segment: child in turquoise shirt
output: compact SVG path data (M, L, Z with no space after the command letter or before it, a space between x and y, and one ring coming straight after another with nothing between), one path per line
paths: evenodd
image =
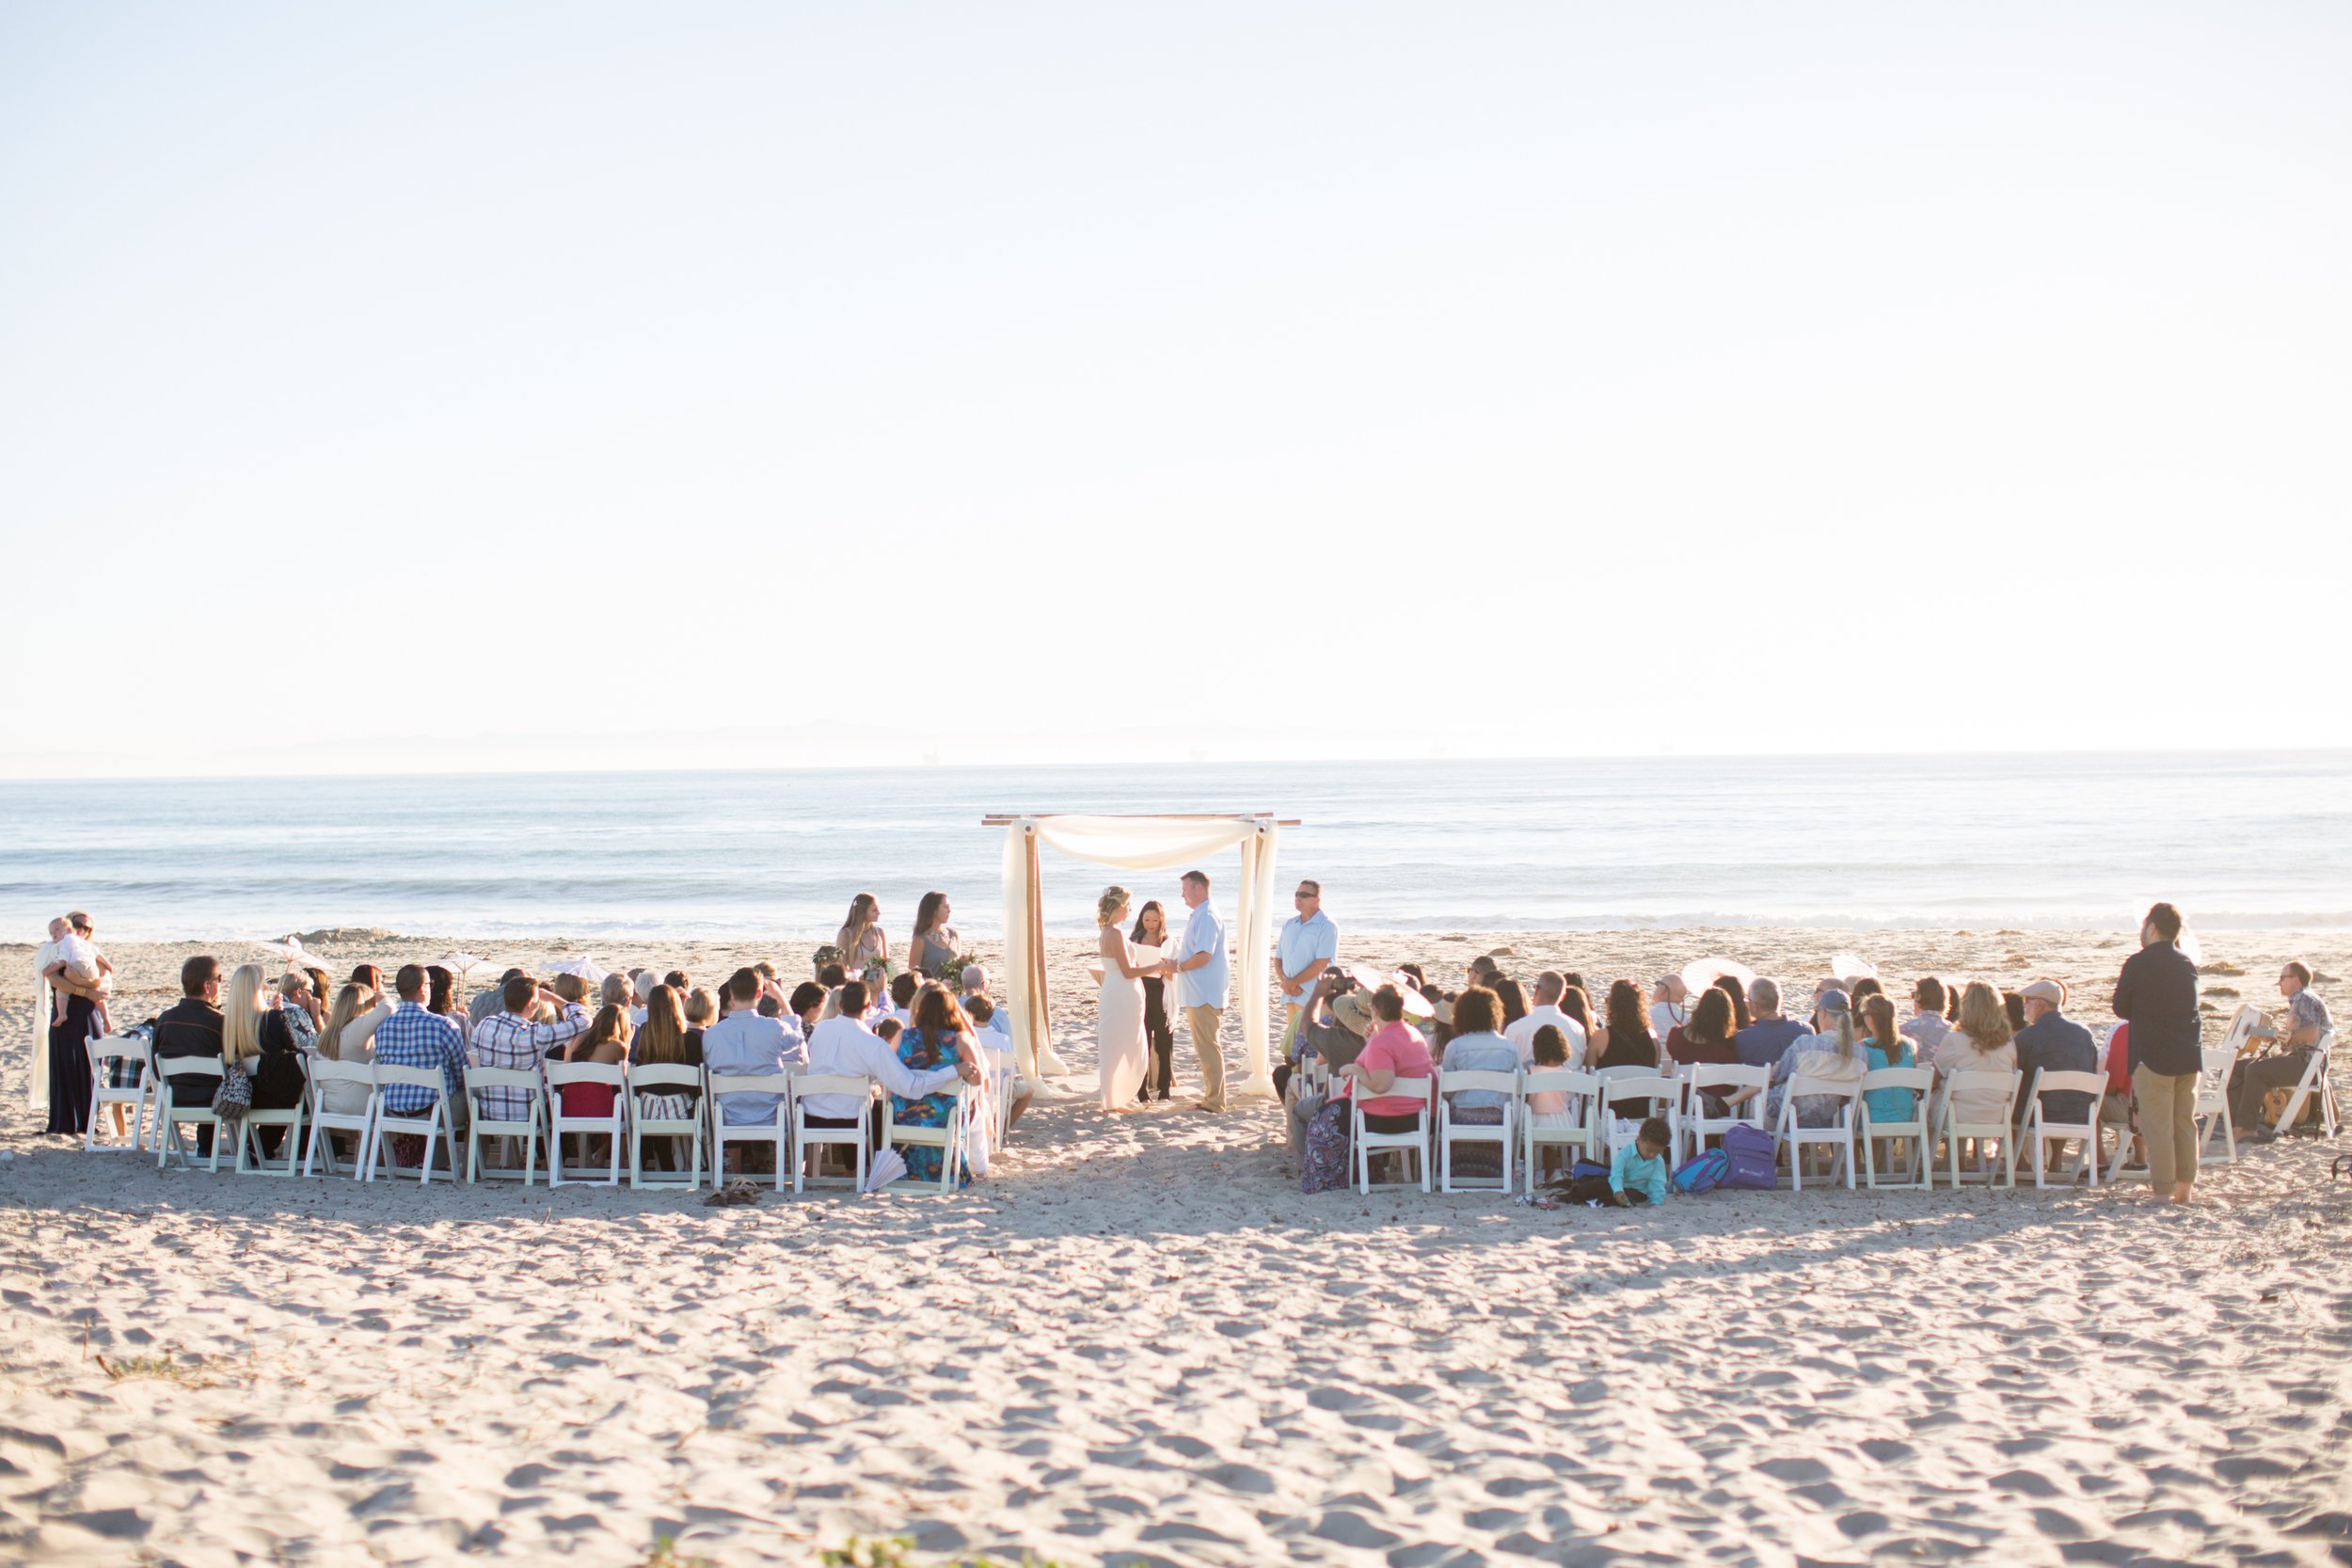
M1633 1143L1618 1147L1613 1156L1609 1179L1610 1196L1604 1201L1616 1207L1639 1203L1659 1204L1665 1200L1668 1180L1666 1155L1671 1146L1671 1132L1662 1118L1652 1117L1644 1121Z

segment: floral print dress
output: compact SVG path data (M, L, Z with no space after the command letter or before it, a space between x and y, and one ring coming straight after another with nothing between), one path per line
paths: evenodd
M901 1031L894 1046L900 1061L913 1069L923 1070L960 1064L963 1038L954 1030L907 1028ZM949 1125L958 1096L948 1091L916 1099L891 1095L892 1116L897 1125L937 1128ZM909 1147L902 1149L910 1180L938 1183L944 1151L935 1147ZM959 1186L970 1184L969 1169L961 1172Z

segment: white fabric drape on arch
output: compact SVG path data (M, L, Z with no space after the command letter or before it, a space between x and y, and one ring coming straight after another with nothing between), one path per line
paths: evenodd
M1008 952L1008 1001L1017 1061L1025 1077L1068 1070L1052 1048L1045 970L1038 848L1041 843L1078 858L1127 870L1172 869L1240 845L1244 868L1231 928L1247 1063L1241 1092L1271 1094L1265 958L1279 828L1272 821L1254 818L1127 817L1060 816L1019 818L1009 824L1002 870ZM1181 924L1171 911L1171 932Z
M32 1021L33 1042L28 1073L28 1103L33 1112L45 1115L49 1107L49 1055L48 1026L55 1006L50 986L36 957L33 990L35 1001Z

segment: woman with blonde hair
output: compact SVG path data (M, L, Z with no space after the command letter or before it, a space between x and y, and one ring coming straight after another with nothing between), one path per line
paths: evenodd
M1143 980L1150 975L1166 975L1166 964L1138 966L1132 942L1121 928L1132 902L1126 889L1114 885L1105 889L1097 901L1098 946L1102 971L1098 1012L1098 1076L1101 1109L1119 1115L1133 1110L1149 1067L1150 1052L1145 1025Z
M1990 984L1971 980L1961 992L1957 1023L1933 1049L1931 1059L1941 1085L1957 1072L2014 1072L2017 1061L2012 1031L2001 993ZM2002 1118L2005 1095L1998 1089L1971 1085L1954 1103L1956 1116L1964 1120L1987 1122Z
M262 966L248 963L233 971L223 999L222 1057L226 1065L240 1067L252 1080L251 1110L278 1110L290 1108L301 1102L307 1083L300 1063L301 1052L288 1019L265 985ZM260 1128L264 1157L275 1157L285 1128Z
M847 976L858 976L875 963L888 963L890 956L888 939L880 925L881 911L878 900L871 893L861 893L853 898L844 924L837 934L835 945L841 950L840 962Z
M345 984L336 996L318 1037L317 1053L326 1060L366 1064L373 1061L373 1037L376 1028L393 1010L389 1003L362 984L356 982ZM367 1084L336 1080L324 1086L323 1109L335 1115L364 1115L373 1090Z

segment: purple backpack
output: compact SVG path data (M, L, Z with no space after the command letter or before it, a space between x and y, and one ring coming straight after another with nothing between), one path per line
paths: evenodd
M1721 1134L1721 1148L1725 1160L1721 1185L1738 1189L1772 1190L1776 1186L1777 1177L1773 1140L1767 1132L1742 1123L1729 1128Z

